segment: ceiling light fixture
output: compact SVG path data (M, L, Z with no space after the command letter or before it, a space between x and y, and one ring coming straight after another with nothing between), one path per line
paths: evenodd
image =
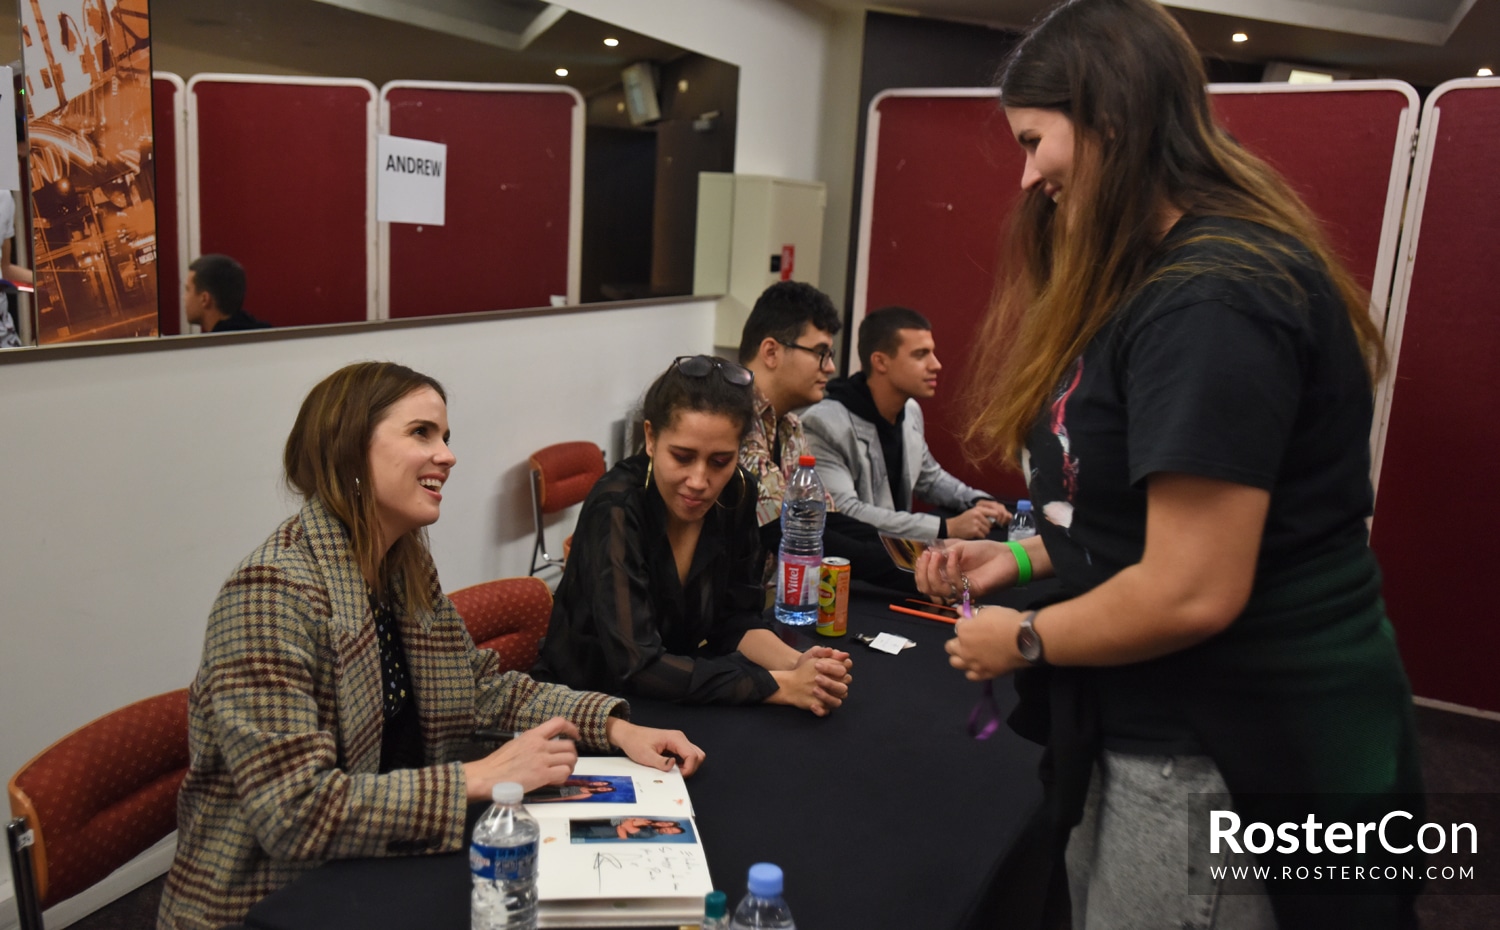
M1489 77L1493 75L1493 70L1487 67L1482 67L1476 72L1476 76L1481 77Z
M609 47L615 47L619 45L619 41L617 38L610 37L603 39L603 44Z
M1248 35L1243 32L1237 32L1232 35L1232 41L1236 43L1242 43L1248 41Z
M559 77L564 77L568 76L569 72L567 68L557 68L554 73Z

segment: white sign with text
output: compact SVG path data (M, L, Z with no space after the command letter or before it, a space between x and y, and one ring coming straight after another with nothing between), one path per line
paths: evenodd
M445 144L380 134L377 141L377 219L382 222L392 222L443 225L445 221L445 205L447 170L447 148Z

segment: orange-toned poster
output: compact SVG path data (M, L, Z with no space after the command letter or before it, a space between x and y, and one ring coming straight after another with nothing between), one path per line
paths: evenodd
M150 336L157 333L156 232L152 130L151 68L147 0L20 0L33 212L38 343Z

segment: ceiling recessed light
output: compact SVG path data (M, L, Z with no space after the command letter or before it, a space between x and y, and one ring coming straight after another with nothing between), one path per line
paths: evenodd
M564 77L568 76L569 72L567 68L557 68L554 73L559 77Z
M616 38L610 37L603 40L603 44L609 47L615 47L619 45L619 40Z
M1493 75L1493 70L1487 67L1482 67L1476 72L1476 76L1481 77L1489 77Z
M1232 42L1241 43L1248 41L1248 35L1243 32L1237 32L1232 35Z

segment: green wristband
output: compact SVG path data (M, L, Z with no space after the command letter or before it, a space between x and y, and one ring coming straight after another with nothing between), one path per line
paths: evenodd
M1031 561L1023 546L1019 543L1014 541L1007 541L1006 544L1014 555L1018 568L1018 575L1017 586L1025 586L1032 578L1033 570Z

